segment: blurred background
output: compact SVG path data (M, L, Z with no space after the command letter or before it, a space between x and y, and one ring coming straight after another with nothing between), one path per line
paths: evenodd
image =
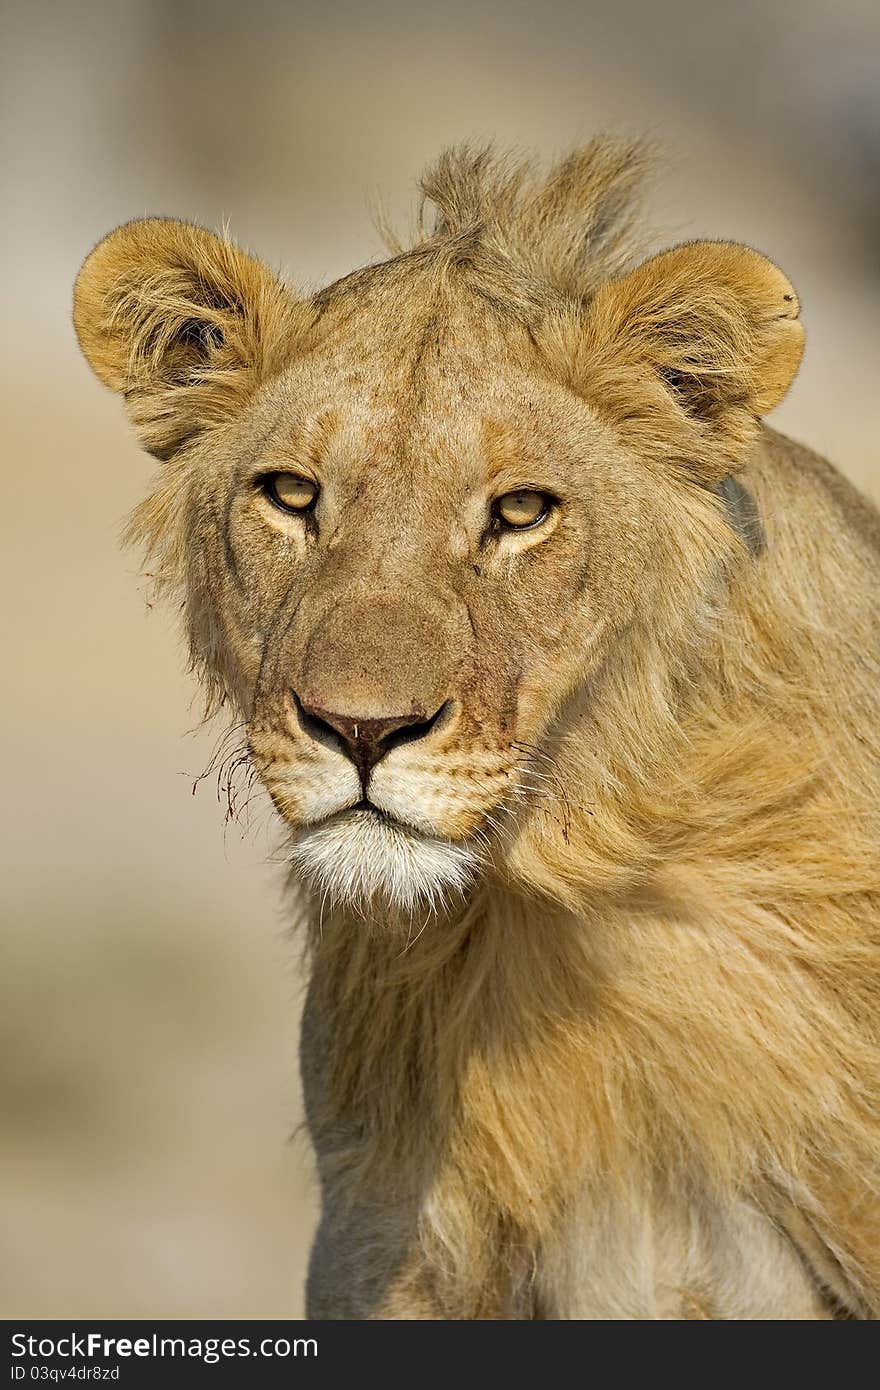
M293 1136L300 1119L295 1043L301 987L297 944L284 918L269 812L256 804L249 833L227 826L210 777L191 790L223 729L201 730L171 616L150 608L136 557L117 548L120 525L150 477L115 399L94 381L75 347L69 313L71 285L84 254L114 224L145 213L174 214L215 226L227 217L236 236L309 289L381 254L369 207L380 201L399 226L410 224L415 176L446 142L484 136L553 156L603 128L653 136L665 153L650 211L658 245L701 235L745 240L777 259L799 288L809 336L805 366L773 423L828 455L866 491L880 495L880 9L874 0L664 0L487 0L377 0L249 0L25 0L2 4L3 300L8 330L0 346L5 445L0 461L3 628L2 1025L0 1056L0 1317L279 1317L297 1315L316 1198L308 1145Z

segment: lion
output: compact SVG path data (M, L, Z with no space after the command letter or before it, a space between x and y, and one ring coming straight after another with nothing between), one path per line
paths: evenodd
M75 286L74 323L83 352L100 380L118 393L159 472L129 531L184 614L189 649L210 701L244 723L250 759L282 819L308 942L309 982L301 1049L307 1120L319 1167L323 1208L306 1284L310 1318L771 1319L876 1318L880 1303L880 515L827 462L762 423L795 377L804 341L797 292L773 262L745 245L695 240L644 259L633 253L646 157L640 146L602 137L549 168L468 144L445 152L422 180L423 214L411 242L311 295L299 295L228 238L179 220L139 219L112 231L87 257Z

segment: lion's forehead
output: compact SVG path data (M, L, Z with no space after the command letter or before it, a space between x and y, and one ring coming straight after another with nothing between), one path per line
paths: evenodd
M392 352L366 361L363 352L353 348L336 356L324 351L296 364L267 393L252 433L267 466L288 467L300 462L404 498L429 485L480 485L497 474L508 475L512 484L529 482L530 469L539 464L564 482L609 432L586 405L519 364L463 360L451 348L417 377L412 368Z

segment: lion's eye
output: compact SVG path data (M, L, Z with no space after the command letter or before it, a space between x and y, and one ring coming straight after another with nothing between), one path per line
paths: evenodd
M313 508L317 499L319 489L315 483L303 477L288 472L276 472L265 477L262 481L263 489L271 501L282 510L292 513L305 513Z
M536 525L546 517L553 503L553 499L547 494L541 491L526 489L505 494L496 500L493 506L493 517L503 526L514 529L525 529Z

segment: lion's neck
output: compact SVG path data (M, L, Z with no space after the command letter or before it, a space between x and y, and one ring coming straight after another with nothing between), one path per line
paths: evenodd
M495 1210L526 1229L542 1221L540 1192L553 1205L581 1162L585 1143L580 1120L589 1121L590 1145L598 1162L603 1134L612 1142L612 1121L562 1103L576 1070L588 1068L585 1051L603 984L602 946L573 915L499 888L481 890L457 920L433 920L411 941L353 921L326 923L313 951L312 1004L322 1013L331 1051L318 1128L353 1128L359 1139L344 1158L352 1182L396 1192L405 1173L415 1185L431 1184L439 1172L467 1174L467 1191L483 1194Z

